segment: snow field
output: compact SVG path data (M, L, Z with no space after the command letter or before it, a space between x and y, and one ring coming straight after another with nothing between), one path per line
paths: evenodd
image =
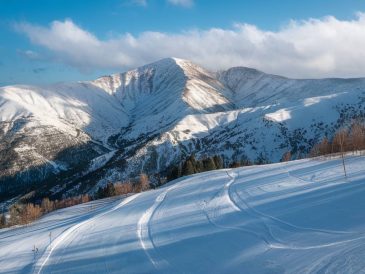
M365 271L365 264L362 259L365 254L365 198L365 157L348 156L346 160L349 177L344 178L340 159L324 160L309 159L285 163L206 172L179 179L161 188L128 197L102 200L53 212L31 225L0 231L0 273L199 273L230 273L234 272L257 273L357 273ZM39 250L35 260L31 251L35 244ZM48 236L51 230L53 237L51 245Z

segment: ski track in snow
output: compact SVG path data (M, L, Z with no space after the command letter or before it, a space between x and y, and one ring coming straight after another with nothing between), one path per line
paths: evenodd
M351 234L355 234L351 232L331 231L312 228L306 228L294 225L269 215L262 213L258 211L252 207L242 198L236 193L239 200L241 200L246 206L250 208L250 211L257 215L257 219L261 221L263 226L264 226L271 231L269 227L272 226L276 226L285 231L289 233L312 232L323 233L325 237L326 235ZM351 239L332 242L326 244L322 244L306 246L300 246L289 244L269 244L273 248L277 248L301 250L317 249L325 247L329 247L343 244L359 240L365 238L365 235L360 237ZM355 233L361 235L364 233ZM278 242L282 242L280 240L276 239Z
M296 233L307 232L320 233L326 235L351 235L356 234L360 235L363 234L343 231L334 231L303 227L297 226L270 215L265 214L250 206L248 202L237 193L236 189L232 194L232 189L234 185L236 176L233 176L226 170L227 175L230 179L213 197L209 202L203 202L203 210L209 222L216 227L223 229L229 229L238 230L252 235L262 240L267 244L269 248L302 250L315 249L339 245L363 239L365 236L363 236L353 239L337 241L323 244L308 246L298 246L291 244L287 244L278 238L274 236L271 227L277 227L290 233ZM219 209L225 205L230 206L234 211L244 213L251 217L258 225L257 225L256 229L248 229L237 226L232 226L219 224L215 220L220 217ZM306 183L310 183L307 181L298 179L287 172L289 177L291 177ZM213 203L214 200L215 202L212 210L207 209L208 205ZM250 195L245 191L244 191L247 197ZM213 210L213 214L209 213ZM261 233L256 232L261 230Z
M91 223L99 218L116 210L137 198L141 194L135 194L122 200L119 204L108 210L104 212L100 213L73 226L67 229L63 232L55 239L52 242L46 249L42 256L35 264L33 272L38 274L42 273L43 268L46 266L53 252L68 238L74 236L77 230L81 227Z
M141 246L148 258L151 263L152 263L156 270L163 269L171 265L166 260L162 259L153 240L151 233L151 222L152 218L165 199L167 194L172 190L178 187L180 185L176 184L170 187L169 187L160 194L156 198L152 206L147 209L143 214L139 220L137 226L137 235Z
M206 217L209 222L214 226L221 229L228 230L237 230L253 236L264 242L268 247L281 246L281 243L276 239L275 239L270 230L270 228L265 225L264 229L267 233L260 233L258 229L247 229L240 226L233 226L225 224L219 224L216 220L220 217L221 213L219 213L220 208L226 205L236 212L250 214L249 212L238 205L236 203L232 198L230 192L230 187L234 184L236 176L230 174L226 170L227 176L231 179L223 185L223 188L218 191L209 202L203 202L203 210ZM211 211L207 207L211 204L213 204L213 208ZM212 210L213 214L209 214Z
M339 231L327 230L297 226L270 215L264 213L258 210L253 207L243 198L238 194L237 189L234 189L233 194L231 192L233 187L234 181L229 185L228 194L231 202L238 208L243 211L247 209L250 215L257 220L259 220L262 226L263 230L267 230L269 232L268 234L272 240L265 240L265 242L270 244L270 247L275 248L303 250L314 249L339 245L355 241L365 238L365 235L357 238L332 242L324 244L313 245L309 246L301 246L290 244L285 244L279 239L274 236L270 227L276 227L289 233L304 233L308 232L317 233L323 234L323 237L330 235L363 235L363 233L348 232L344 231ZM306 183L314 183L290 175L288 171L286 171L289 177L299 180ZM243 190L247 198L250 196L246 190ZM244 210L238 201L237 203L237 199L245 206ZM238 198L236 199L234 197Z

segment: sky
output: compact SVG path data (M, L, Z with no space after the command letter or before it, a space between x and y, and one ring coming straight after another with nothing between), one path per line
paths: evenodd
M175 57L190 60L212 71L222 70L235 66L252 67L266 72L294 78L353 77L365 77L365 0L309 0L303 1L283 0L107 0L0 0L0 86L15 84L43 84L95 79L103 75L125 71L167 57Z

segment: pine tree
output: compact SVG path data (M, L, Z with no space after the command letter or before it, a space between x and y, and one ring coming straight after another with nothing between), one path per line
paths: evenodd
M203 160L204 170L204 171L208 171L217 169L215 164L212 158L207 158Z
M96 194L97 198L100 199L105 197L104 194L104 188L100 187L99 187Z
M223 161L221 157L217 155L216 154L213 158L215 165L217 169L222 169L223 167Z
M196 161L195 166L195 173L203 172L204 171L204 167L202 161Z
M251 160L245 159L243 160L241 160L241 166L250 166L253 164L249 161Z
M239 162L235 161L229 164L229 168L237 168L241 166L241 164Z
M1 214L0 217L0 228L2 228L6 226L6 218L5 214Z
M199 161L197 161L194 154L193 154L189 156L187 160L190 161L193 167L193 173L195 173L199 172L198 169L199 165Z
M114 184L109 182L104 190L104 194L105 196L103 197L110 197L115 196L115 191Z
M168 173L167 178L168 182L169 181L176 179L180 177L179 171L179 167L177 166L173 166Z
M266 157L261 151L257 158L255 162L255 164L260 165L264 164L268 164L269 162Z
M190 175L195 173L194 165L193 164L189 158L184 164L182 170L182 175L185 176Z

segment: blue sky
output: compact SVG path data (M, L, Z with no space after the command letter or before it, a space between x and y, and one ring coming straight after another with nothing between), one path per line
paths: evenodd
M360 76L365 67L361 62L350 66L351 62L339 59L339 55L349 54L358 63L359 55L363 56L362 43L359 39L364 33L360 32L365 16L357 13L365 10L365 0L309 0L305 1L273 0L238 1L232 0L220 1L194 0L106 0L102 1L84 0L75 1L63 0L0 0L0 85L19 83L44 83L93 79L99 76L128 69L171 55L188 59L213 70L226 68L232 65L253 66L268 72L294 77L326 77L334 76L345 77ZM331 48L327 50L322 48L324 43L328 43ZM352 43L350 47L346 45L339 47L339 43ZM313 41L309 44L304 36L309 36ZM351 37L346 41L349 32ZM313 22L310 18L318 20Z

